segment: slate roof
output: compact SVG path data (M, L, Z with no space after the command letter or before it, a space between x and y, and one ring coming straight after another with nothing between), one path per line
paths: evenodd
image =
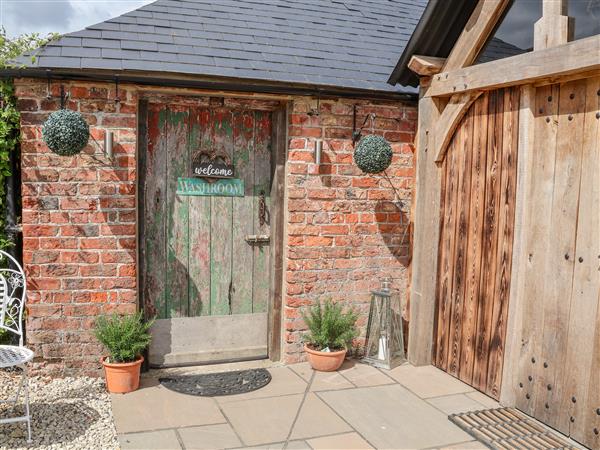
M42 49L34 63L26 58L21 62L31 68L161 72L247 79L393 92L415 92L412 88L393 87L386 82L423 12L428 0L159 0L126 14L66 35Z

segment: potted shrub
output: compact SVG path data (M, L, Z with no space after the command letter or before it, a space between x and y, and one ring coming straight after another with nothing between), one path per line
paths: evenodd
M348 347L359 333L356 327L357 315L352 309L344 311L342 305L326 300L322 305L320 301L316 302L303 317L309 331L304 337L305 343L304 348L307 354L309 362L313 369L320 371L336 371L344 361Z
M131 315L119 315L101 316L96 320L95 329L95 335L108 351L108 355L101 358L105 373L107 390L112 393L128 393L139 388L140 368L144 359L142 353L150 343L151 337L148 330L154 321L144 321L141 312Z

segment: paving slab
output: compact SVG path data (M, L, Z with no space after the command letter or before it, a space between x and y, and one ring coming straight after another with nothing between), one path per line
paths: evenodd
M416 367L409 364L404 364L388 372L391 377L404 386L422 398L429 398L462 393L473 392L474 388L464 383L448 374L433 366L424 366Z
M310 393L306 398L292 432L291 439L301 439L353 431L351 427L345 422L319 398L314 394Z
M308 441L311 448L317 450L355 450L370 449L374 448L357 433L348 433L343 435L330 436L312 439Z
M232 402L237 402L243 400L280 396L304 393L307 384L303 379L290 369L286 367L280 367L276 368L268 369L272 377L271 382L266 386L258 390L248 393L229 396L215 397L216 400L221 404Z
M369 365L360 363L352 360L346 360L339 371L342 375L357 387L376 386L389 384L393 384L395 381L381 371L374 367Z
M162 429L225 423L226 419L220 412L216 402L211 398L186 395L172 391L160 385L156 379L146 378L141 381L140 389L134 392L126 394L111 394L112 408L117 434L145 431L152 431Z
M444 447L440 450L489 450L489 447L478 441L472 440L474 441L465 442L452 445Z
M228 449L242 446L241 442L229 424L221 424L217 425L210 425L198 427L183 428L178 430L180 436L184 445L185 449L189 450L212 449Z
M316 394L331 407L363 437L377 448L426 448L437 447L468 441L472 438L449 421L446 414L439 411L402 386L396 384L392 385L325 392Z
M278 442L280 443L266 444L250 447L239 447L244 449L277 450L283 450L286 442ZM287 446L285 450L312 450L310 446L304 441L290 441Z
M353 384L337 372L321 372L313 370L309 363L300 363L289 366L292 370L307 382L309 381L314 372L314 376L310 391L316 391L331 390L353 388Z
M486 408L497 408L501 407L500 403L494 399L478 391L473 391L473 392L465 394L470 398L480 403Z
M171 429L169 430L164 430L148 432L125 434L119 435L119 440L121 449L126 450L180 450L181 448L175 431Z
M294 418L302 400L303 395L297 394L288 396L253 399L233 402L227 402L221 405L223 412L245 445L255 445L285 441L291 428Z
M454 414L485 409L486 407L466 394L455 394L446 396L430 398L426 401L446 414Z

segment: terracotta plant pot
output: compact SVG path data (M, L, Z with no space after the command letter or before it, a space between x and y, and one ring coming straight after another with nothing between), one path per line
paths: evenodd
M108 392L113 393L126 393L134 391L139 388L140 374L141 365L145 358L141 357L136 361L128 363L105 363L106 357L102 357L100 362L104 365L106 383Z
M328 352L316 351L305 344L304 348L307 354L309 362L313 369L318 371L329 372L337 370L341 366L344 361L347 351L346 349L340 351Z

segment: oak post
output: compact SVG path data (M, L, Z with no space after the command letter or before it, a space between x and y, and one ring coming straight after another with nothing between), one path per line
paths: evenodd
M434 128L440 114L436 100L424 96L426 80L421 81L421 98L419 102L419 113L415 209L415 226L410 301L410 312L408 354L409 361L416 366L432 364L433 336L435 313L440 207L441 171L435 162L435 143Z

